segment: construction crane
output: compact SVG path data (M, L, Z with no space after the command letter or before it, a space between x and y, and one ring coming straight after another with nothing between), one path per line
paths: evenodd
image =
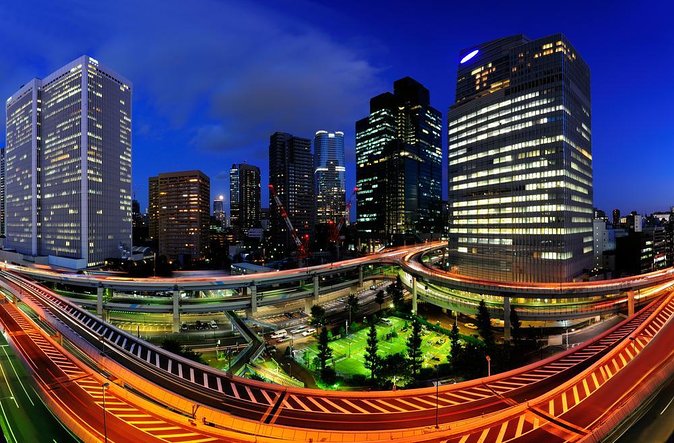
M284 220L288 230L296 246L298 260L302 261L309 256L309 235L305 234L301 240L296 230L293 226L291 221L273 185L269 183L268 187L275 202L278 210L281 216Z

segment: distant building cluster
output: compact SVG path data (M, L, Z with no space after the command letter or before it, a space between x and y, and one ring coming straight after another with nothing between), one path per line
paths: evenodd
M347 192L344 131L317 130L311 139L280 131L271 134L268 147L269 201L262 207L260 167L236 162L229 169L229 194L210 199L210 179L201 171L164 172L149 178L149 206L144 214L131 192L131 83L89 56L81 57L43 79L32 79L6 101L6 146L0 150L0 225L4 258L79 268L102 265L106 260L134 258L139 245L179 266L223 266L230 261L262 264L292 256L322 258L347 249L353 253L363 253L383 247L447 238L448 253L442 264L451 271L485 280L550 282L638 274L674 264L674 211L643 217L635 212L623 217L617 209L609 216L593 207L590 69L563 34L534 39L516 35L478 44L459 53L455 100L448 110L446 126L441 112L431 105L431 92L415 79L405 77L393 82L393 91L371 97L368 115L355 122L356 190ZM443 131L447 137L447 201L442 200ZM357 212L355 225L349 225L351 205Z

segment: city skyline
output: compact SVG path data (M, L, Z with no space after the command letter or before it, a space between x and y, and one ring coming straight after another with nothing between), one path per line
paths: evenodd
M2 41L8 50L0 84L7 97L29 78L43 76L84 53L101 59L134 82L134 157L133 190L144 211L147 207L147 177L172 169L177 155L189 151L184 168L199 168L212 178L212 196L226 194L228 169L232 163L245 162L262 165L261 176L267 177L265 152L270 133L284 131L308 138L319 129L330 128L344 131L347 166L347 190L355 186L355 121L367 112L368 99L396 79L410 75L428 87L433 97L432 106L443 111L453 102L454 68L461 50L476 42L519 33L532 37L562 32L570 39L593 68L595 206L609 210L649 212L669 207L674 199L674 190L666 185L672 177L661 154L672 142L674 136L667 131L669 92L648 80L648 70L639 68L642 63L621 64L621 57L669 62L673 46L670 36L658 36L659 23L667 16L665 5L654 5L656 11L632 11L628 6L608 9L584 4L582 16L572 6L554 14L520 8L503 18L501 11L480 16L486 26L475 27L463 21L440 27L445 18L470 13L462 7L445 7L412 17L390 11L382 14L394 23L413 26L428 22L418 37L404 32L397 35L382 24L365 25L378 8L376 3L365 5L358 15L348 15L349 5L338 8L308 1L294 7L251 6L229 1L228 10L238 25L231 31L221 31L225 8L209 1L197 4L191 13L178 2L167 4L161 22L152 19L151 3L131 8L135 14L122 15L103 5L70 4L80 9L49 22L60 6L40 7L30 19L21 18L23 6L2 6ZM275 39L286 49L274 56L274 46L256 54L257 62L245 56L237 68L228 63L212 44L198 45L221 32L225 46L236 49L236 55ZM163 27L208 9L213 18L184 28L181 39L164 40ZM253 37L253 30L280 15L290 24L270 27L262 36ZM320 27L309 19L314 15L333 15L342 26ZM242 94L253 89L267 94L267 100L244 104ZM27 19L42 31L35 37L23 37ZM268 63L276 63L264 78L247 75ZM182 67L175 64L174 51L189 55ZM326 100L337 104L327 112L316 112ZM642 196L646 186L653 186L659 191ZM606 42L596 40L596 34L612 35ZM626 179L632 185L615 192ZM262 201L268 201L264 178ZM298 99L288 108L289 95ZM636 23L640 32L634 32L631 23ZM106 15L105 27L97 26ZM448 147L443 133L443 152ZM297 33L288 29L299 24ZM430 43L420 46L421 37ZM124 23L125 33L117 31ZM615 99L618 88L622 99ZM278 112L285 107L293 112Z

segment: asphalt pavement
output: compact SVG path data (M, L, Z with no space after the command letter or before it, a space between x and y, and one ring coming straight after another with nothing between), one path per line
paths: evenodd
M5 441L10 442L50 442L67 443L79 441L70 434L66 429L51 413L43 403L35 391L32 378L25 369L22 363L9 346L4 336L0 334L0 418Z
M651 405L649 409L636 423L620 436L616 443L625 443L642 442L657 443L674 442L674 377L672 377L669 382L659 393Z

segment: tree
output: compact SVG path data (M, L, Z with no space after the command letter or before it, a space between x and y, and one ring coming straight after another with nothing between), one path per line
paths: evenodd
M422 360L421 346L422 342L421 331L421 324L416 316L415 316L412 323L412 331L407 341L407 353L412 377L416 382L416 377L417 377L421 368Z
M385 294L383 290L380 290L376 293L375 298L375 302L379 305L379 309L381 310L385 300Z
M329 346L328 333L328 327L323 327L319 335L318 348L318 360L320 372L322 377L326 374L327 362L332 356L332 350Z
M408 359L401 353L386 355L381 361L380 368L380 375L381 379L389 380L393 380L395 383L406 377L408 368Z
M494 336L493 332L491 328L491 320L490 315L487 309L484 299L482 299L479 304L476 321L477 321L478 330L488 350L493 349L495 343Z
M366 368L370 370L370 376L372 384L375 383L379 370L380 362L380 358L378 355L378 340L376 327L373 320L370 324L365 352L365 360L364 364Z
M310 320L311 325L316 326L321 326L325 324L325 317L326 311L322 306L318 305L313 305L310 310L311 318L311 322Z
M354 294L350 294L348 297L347 301L347 305L349 310L349 315L350 315L349 319L351 322L351 319L356 319L359 311L359 301L358 297ZM348 333L350 331L347 331L347 335Z
M461 346L459 341L460 339L458 325L454 323L451 330L449 335L451 346L450 356L449 361L451 364L454 371L458 369L459 365L459 361L461 356L462 351Z
M511 307L510 314L510 320L512 336L514 342L516 346L520 343L521 337L521 322L518 315L517 310L513 307Z
M394 306L397 310L402 310L404 301L403 294L403 290L402 281L399 275L398 275L394 284L389 285L389 289L390 289L389 293L392 299Z

